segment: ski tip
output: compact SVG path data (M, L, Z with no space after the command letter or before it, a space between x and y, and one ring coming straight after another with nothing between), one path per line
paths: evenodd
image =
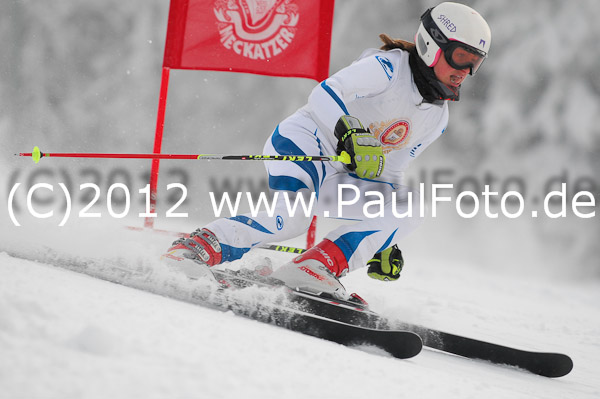
M383 338L383 342L376 339L371 344L384 350L397 359L410 359L420 354L423 348L423 343L421 337L413 332L400 330L372 330L385 335L379 338Z
M503 364L527 371L540 376L551 378L557 378L562 377L568 374L572 371L574 365L572 359L567 355L559 353L535 352L520 351L513 355L511 363L497 360L492 363Z
M541 367L538 374L546 377L553 378L557 378L562 377L568 374L573 370L574 364L572 359L568 355L557 353L547 354L552 357L544 362L544 367Z
M403 354L402 358L406 359L411 358L418 355L422 351L423 347L423 342L420 336L414 333L411 337L406 336L405 339L412 344L405 349L407 349Z

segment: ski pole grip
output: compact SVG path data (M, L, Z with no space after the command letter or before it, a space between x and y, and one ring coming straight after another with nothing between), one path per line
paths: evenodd
M337 161L339 161L345 164L351 164L351 158L348 152L344 151L342 151L338 157Z

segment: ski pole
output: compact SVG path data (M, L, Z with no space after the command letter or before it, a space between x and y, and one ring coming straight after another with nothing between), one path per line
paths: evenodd
M283 161L306 162L325 162L329 161L340 162L347 164L351 163L350 157L347 152L343 152L338 156L321 156L299 155L229 155L207 154L132 154L106 153L44 153L36 146L31 153L20 153L15 155L26 157L32 157L35 163L39 162L42 157L83 158L146 159L168 159L191 160L231 160L254 161Z

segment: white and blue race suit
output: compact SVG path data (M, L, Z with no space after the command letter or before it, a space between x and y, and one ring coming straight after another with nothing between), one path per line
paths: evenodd
M278 197L275 214L270 215L265 211L255 216L245 215L216 220L205 227L216 235L223 248L223 261L232 261L240 258L253 247L263 244L284 241L298 236L308 229L313 215L322 216L326 211L331 216L354 220L353 224L346 223L324 236L335 243L344 253L351 271L365 266L375 253L397 243L421 223L419 192L402 184L403 172L417 156L444 132L448 123L448 106L446 101L436 104L424 102L414 82L409 63L409 53L399 49L387 51L371 49L364 52L359 59L322 82L313 89L306 105L284 120L277 126L265 145L264 155L334 155L338 142L333 130L341 115L351 115L357 118L381 141L386 158L384 172L375 180L360 179L339 162L298 162L274 161L266 162L270 189L276 192L303 194L308 204L308 194L314 193L316 202L311 215L305 215L301 208L292 217L282 195ZM361 201L342 207L343 215L338 215L341 198L337 198L339 184L353 185L360 193ZM376 217L365 212L365 203L379 197L367 196L367 192L379 192L383 195L384 212ZM392 211L393 206L397 216L411 210L412 217L395 217ZM356 190L344 191L355 198Z

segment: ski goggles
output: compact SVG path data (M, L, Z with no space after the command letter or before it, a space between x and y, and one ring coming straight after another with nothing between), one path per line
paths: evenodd
M468 46L463 43L455 41L451 41L442 51L447 62L452 68L459 70L470 69L470 75L474 75L480 67L486 57L485 53L470 46Z
M457 70L470 69L470 75L474 75L480 67L487 56L486 52L477 49L467 44L448 37L438 28L431 15L433 7L425 11L421 17L421 21L425 29L439 48L436 58L436 61L440 55L439 52L443 52L444 57L450 66Z

